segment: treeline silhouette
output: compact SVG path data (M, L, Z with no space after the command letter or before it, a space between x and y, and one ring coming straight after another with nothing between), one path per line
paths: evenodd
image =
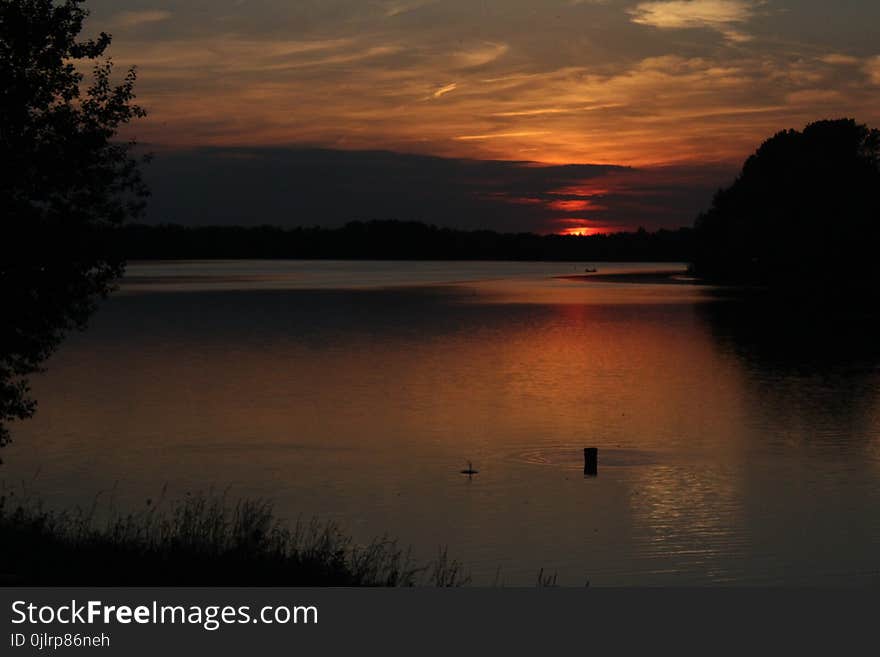
M844 293L867 293L875 299L880 279L876 256L880 247L880 131L850 119L822 120L809 124L802 130L783 130L764 142L746 161L734 184L717 192L710 208L698 217L695 225L693 270L700 276L715 282L752 285L783 291L788 295L813 294L819 289L829 293L824 297L839 297Z
M129 260L174 259L288 259L498 260L551 261L649 261L672 262L689 261L692 254L692 229L623 232L585 236L547 235L444 228L413 221L375 220L350 222L341 228L260 226L256 227L224 226L191 227L171 224L154 225L132 224L114 230L114 238L122 255Z
M136 154L133 143L116 139L120 127L146 115L134 101L135 69L131 69L116 83L112 61L107 56L112 37L102 31L90 39L79 38L88 13L83 0L0 0L0 262L0 297L3 303L3 319L0 323L0 448L11 438L4 424L32 416L36 407L30 395L27 377L37 372L70 331L84 328L88 319L122 274L125 264L105 246L113 246L101 238L116 227L141 216L148 192L138 169L144 158ZM84 70L93 71L87 83Z

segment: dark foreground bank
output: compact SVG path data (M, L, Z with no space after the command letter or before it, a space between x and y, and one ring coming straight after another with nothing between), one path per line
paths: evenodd
M382 537L365 546L357 545L334 524L314 520L289 527L274 516L271 504L264 501L243 501L231 506L222 497L189 496L173 504L147 502L141 511L125 515L115 514L103 523L96 520L94 513L80 510L61 513L46 511L34 502L18 503L13 495L0 496L0 584L19 586L116 586L161 585L186 586L458 586L467 582L458 562L448 560L444 551L432 562L418 565L394 540Z

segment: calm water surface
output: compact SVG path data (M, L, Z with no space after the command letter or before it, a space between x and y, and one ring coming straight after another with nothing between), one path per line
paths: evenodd
M533 584L541 567L567 585L818 584L880 584L880 352L868 321L792 318L721 297L715 290L690 284L597 282L556 278L583 271L583 265L535 263L286 262L133 263L120 292L105 303L87 331L68 340L33 386L41 407L35 419L13 427L17 441L3 451L5 486L25 487L59 507L111 499L118 508L139 508L167 485L170 496L213 488L233 497L270 496L282 517L331 517L362 541L389 532L427 559L446 545L480 583ZM584 479L581 450L586 446L600 447L600 476ZM670 265L599 265L606 273L670 269ZM469 459L480 472L471 480L459 474Z

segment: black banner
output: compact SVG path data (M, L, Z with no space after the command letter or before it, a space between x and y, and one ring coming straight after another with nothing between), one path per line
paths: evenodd
M0 654L24 656L42 654L150 655L343 654L366 650L396 655L489 651L493 654L542 654L550 650L610 650L612 654L640 654L660 648L706 655L726 652L791 654L794 649L846 654L870 647L874 639L878 594L868 591L518 589L442 589L184 588L1 588L3 634Z

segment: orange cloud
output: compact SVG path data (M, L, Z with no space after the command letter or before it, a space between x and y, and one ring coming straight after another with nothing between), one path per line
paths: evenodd
M612 3L586 2L566 5L557 12L528 12L497 0L487 0L481 22L442 3L392 0L365 4L345 20L322 21L316 9L314 26L306 31L280 25L263 33L232 32L233 20L218 21L219 29L199 23L187 33L182 7L171 1L175 21L159 20L159 13L144 13L137 20L154 20L150 38L119 38L111 52L119 66L139 65L138 95L151 117L136 124L126 136L169 146L300 144L349 149L383 149L458 157L563 163L623 164L642 167L702 161L740 162L762 138L784 127L797 126L837 111L870 123L880 120L877 92L880 70L876 59L838 54L847 44L828 44L825 57L792 43L750 44L749 48L679 47L671 36L676 29L707 28L728 36L746 29L761 3L741 0L664 0L636 3L626 20L601 21L613 12L626 18L626 10ZM657 29L656 39L636 49L627 45L647 26ZM595 20L585 27L566 12L588 13ZM157 25L168 31L167 37L156 36Z
M110 21L112 25L127 29L147 24L165 21L171 18L171 12L164 10L143 10L141 11L125 11L115 15Z
M751 36L733 27L748 21L753 15L756 3L749 0L654 0L640 3L630 10L633 22L662 29L708 28L719 31L730 41L739 43L751 40Z

